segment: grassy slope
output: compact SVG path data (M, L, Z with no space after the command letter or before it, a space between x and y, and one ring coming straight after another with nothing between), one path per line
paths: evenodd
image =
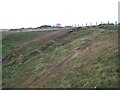
M48 33L48 32L52 32L50 31L43 31L39 32L27 32L15 33L11 33L9 34L5 33L1 36L3 36L2 39L2 43L3 51L2 49L3 56L4 56L10 53L12 49L13 48L17 46L19 46L24 43L38 37L40 37Z
M24 52L24 56L22 53L11 61L3 65L3 87L96 87L94 86L103 87L116 87L118 86L117 71L118 73L117 60L117 31L92 30L80 31L78 30L66 36L53 40L49 43L45 45L39 45L32 51L27 50L30 48L28 47L25 48L25 51L29 51L29 52ZM10 43L8 42L6 36L6 42L3 38L4 43L2 44L10 44L12 40L10 40L13 36L9 37ZM14 40L12 45L17 45L20 44L18 40L17 44L16 44ZM24 42L31 39L30 38L23 41ZM77 50L78 51L78 55L76 55ZM71 57L67 59L66 58L66 57ZM34 42L31 46L33 45L34 47ZM84 50L81 49L84 47Z

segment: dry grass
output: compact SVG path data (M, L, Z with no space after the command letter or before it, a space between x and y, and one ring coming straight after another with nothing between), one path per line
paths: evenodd
M26 52L21 52L22 55L13 59L10 63L6 63L3 67L3 83L4 83L3 87L32 87L36 88L41 87L53 87L51 88L60 87L66 88L81 87L109 87L113 88L114 87L118 87L118 81L117 77L118 73L117 61L118 49L117 31L102 30L84 30L82 31L76 30L71 33L63 35L59 38L54 38L54 36L57 37L58 33L54 35L52 35L53 37L51 42L51 40L47 43L42 45L37 44L39 45L34 46L34 41L32 44L31 42L31 47L28 47L24 48ZM37 40L39 39L34 39Z

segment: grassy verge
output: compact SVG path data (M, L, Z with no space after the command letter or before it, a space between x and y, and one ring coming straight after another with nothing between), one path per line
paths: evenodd
M62 60L68 56L75 53L75 52L79 50L83 47L89 42L91 42L90 46L86 47L85 51L81 53L78 57L74 58L68 63L67 63L62 71L63 72L59 72L52 77L47 81L43 87L95 87L116 87L118 86L117 81L118 83L117 74L118 74L117 59L118 54L117 53L117 31L99 30L78 30L76 31L71 32L73 33L66 35L68 36L61 37L51 41L47 44L42 45L34 46L34 43L31 43L31 46L25 48L25 52L21 52L21 55L18 56L14 58L9 62L4 64L3 67L3 87L41 87L38 83L36 86L36 84L40 78L39 75L41 73L48 70ZM22 40L18 41L17 39L18 43L14 42L14 45L19 45L17 44ZM31 36L27 39L29 40L33 38L33 36ZM44 35L41 33L39 33L39 35ZM9 44L12 42L5 42ZM19 36L18 34L19 38L24 35ZM37 38L36 35L35 38Z
M38 32L40 31L36 32L38 31L34 32L26 32L12 33L5 35L3 33L2 44L3 49L2 52L3 56L4 56L10 53L13 48L18 46L18 47L24 43L36 38L40 37L52 31L44 31Z

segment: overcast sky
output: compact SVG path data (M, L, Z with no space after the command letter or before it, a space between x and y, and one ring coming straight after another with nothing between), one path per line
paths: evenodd
M94 24L97 22L100 23L101 21L105 22L109 22L108 21L115 23L113 22L118 21L118 1L120 0L0 0L0 28L12 28L31 27L35 27L40 26L45 24L54 25L57 23L61 23L63 26L66 25L78 24L83 25L81 24L85 25L86 23L86 21L89 25L91 21L93 25Z

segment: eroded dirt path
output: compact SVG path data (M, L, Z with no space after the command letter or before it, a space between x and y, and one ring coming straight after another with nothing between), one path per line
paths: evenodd
M32 44L46 44L50 42L50 41L58 38L62 36L67 35L70 31L71 33L72 29L60 29L60 30L52 32L49 32L49 33L45 35L32 40L24 43L19 46L13 49L15 50L12 51L19 52L20 50L24 50L24 49L28 44L28 46ZM11 59L12 57L12 53L8 55L7 55L4 57L3 57L2 61L5 62ZM10 57L10 58L9 59L9 57Z
M42 44L40 43L45 44L47 43L51 40L56 39L64 35L65 35L71 31L73 30L71 29L62 29L57 31L51 32L50 32L47 34L43 36L36 39L34 39L28 42L22 44L21 47L22 47L30 43L38 43Z
M62 60L59 60L57 63L47 70L40 73L34 76L33 76L26 80L24 81L26 82L22 83L21 87L31 87L29 88L33 87L37 87L35 88L40 87L42 87L53 77L64 70L64 69L67 64L68 63L72 60L74 60L74 58L79 57L81 53L82 53L88 48L89 48L90 45L91 47L92 41L88 41L86 45L85 45L81 48L78 50L74 52L70 55L66 57ZM33 82L35 83L32 83Z

